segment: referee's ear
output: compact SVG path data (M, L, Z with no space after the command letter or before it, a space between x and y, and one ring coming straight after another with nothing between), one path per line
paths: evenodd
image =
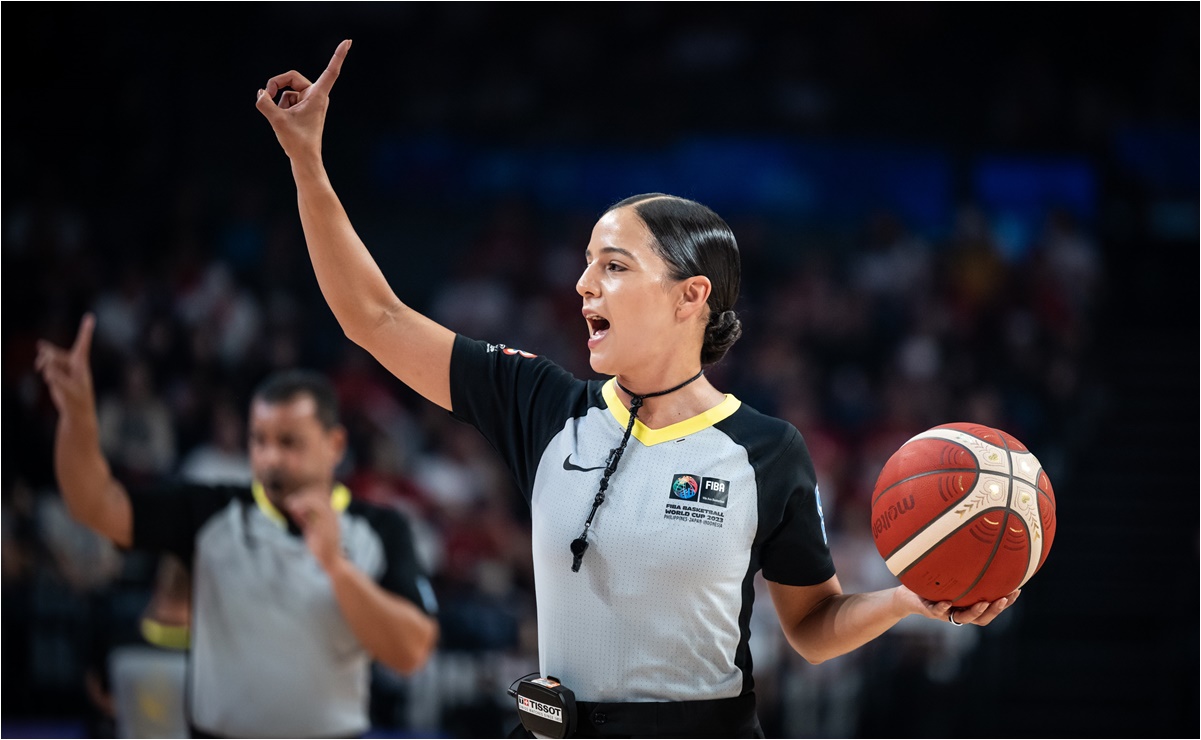
M681 293L676 308L676 318L682 321L690 320L700 317L703 323L707 322L708 316L706 311L708 300L712 292L712 283L708 277L701 275L696 275L685 279L680 282Z
M346 456L349 436L346 428L339 424L325 430L325 443L329 458L329 466L332 471L342 464Z

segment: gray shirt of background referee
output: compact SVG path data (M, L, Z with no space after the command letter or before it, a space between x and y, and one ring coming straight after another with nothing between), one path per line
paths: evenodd
M189 723L204 733L230 737L344 737L369 731L370 666L372 658L351 630L334 597L330 580L312 555L300 533L264 497L256 498L248 487L181 485L156 491L131 491L135 547L176 553L193 573L192 623L186 698ZM385 590L410 600L428 614L437 611L433 593L417 557L410 524L399 511L354 500L343 487L341 496L331 497L339 514L343 554Z

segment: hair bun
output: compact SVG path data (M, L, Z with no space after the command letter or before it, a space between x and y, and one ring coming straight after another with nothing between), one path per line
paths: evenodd
M722 359L728 350L742 336L742 324L735 311L731 310L711 313L706 329L704 342L701 352L701 359L702 365L707 366L715 363Z

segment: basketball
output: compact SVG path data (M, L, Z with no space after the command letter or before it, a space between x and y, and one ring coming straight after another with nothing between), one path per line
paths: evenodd
M889 570L906 586L921 597L934 601L951 601L956 608L998 599L1024 585L1044 564L1055 536L1055 500L1050 480L1036 457L1019 440L1000 430L979 424L958 422L936 426L909 439L885 463L874 488L871 509L873 539Z

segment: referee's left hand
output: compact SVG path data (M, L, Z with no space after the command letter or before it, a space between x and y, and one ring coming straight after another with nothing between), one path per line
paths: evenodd
M914 611L935 620L951 623L951 616L958 625L967 625L986 626L998 617L1002 612L1013 604L1021 593L1021 588L991 602L982 601L968 607L954 607L950 601L931 601L920 597L903 585L898 587L901 597L915 601L918 605Z
M284 505L292 519L302 531L306 544L322 568L327 571L342 555L341 549L339 517L331 506L328 488L323 489L312 487L296 492L287 498Z

